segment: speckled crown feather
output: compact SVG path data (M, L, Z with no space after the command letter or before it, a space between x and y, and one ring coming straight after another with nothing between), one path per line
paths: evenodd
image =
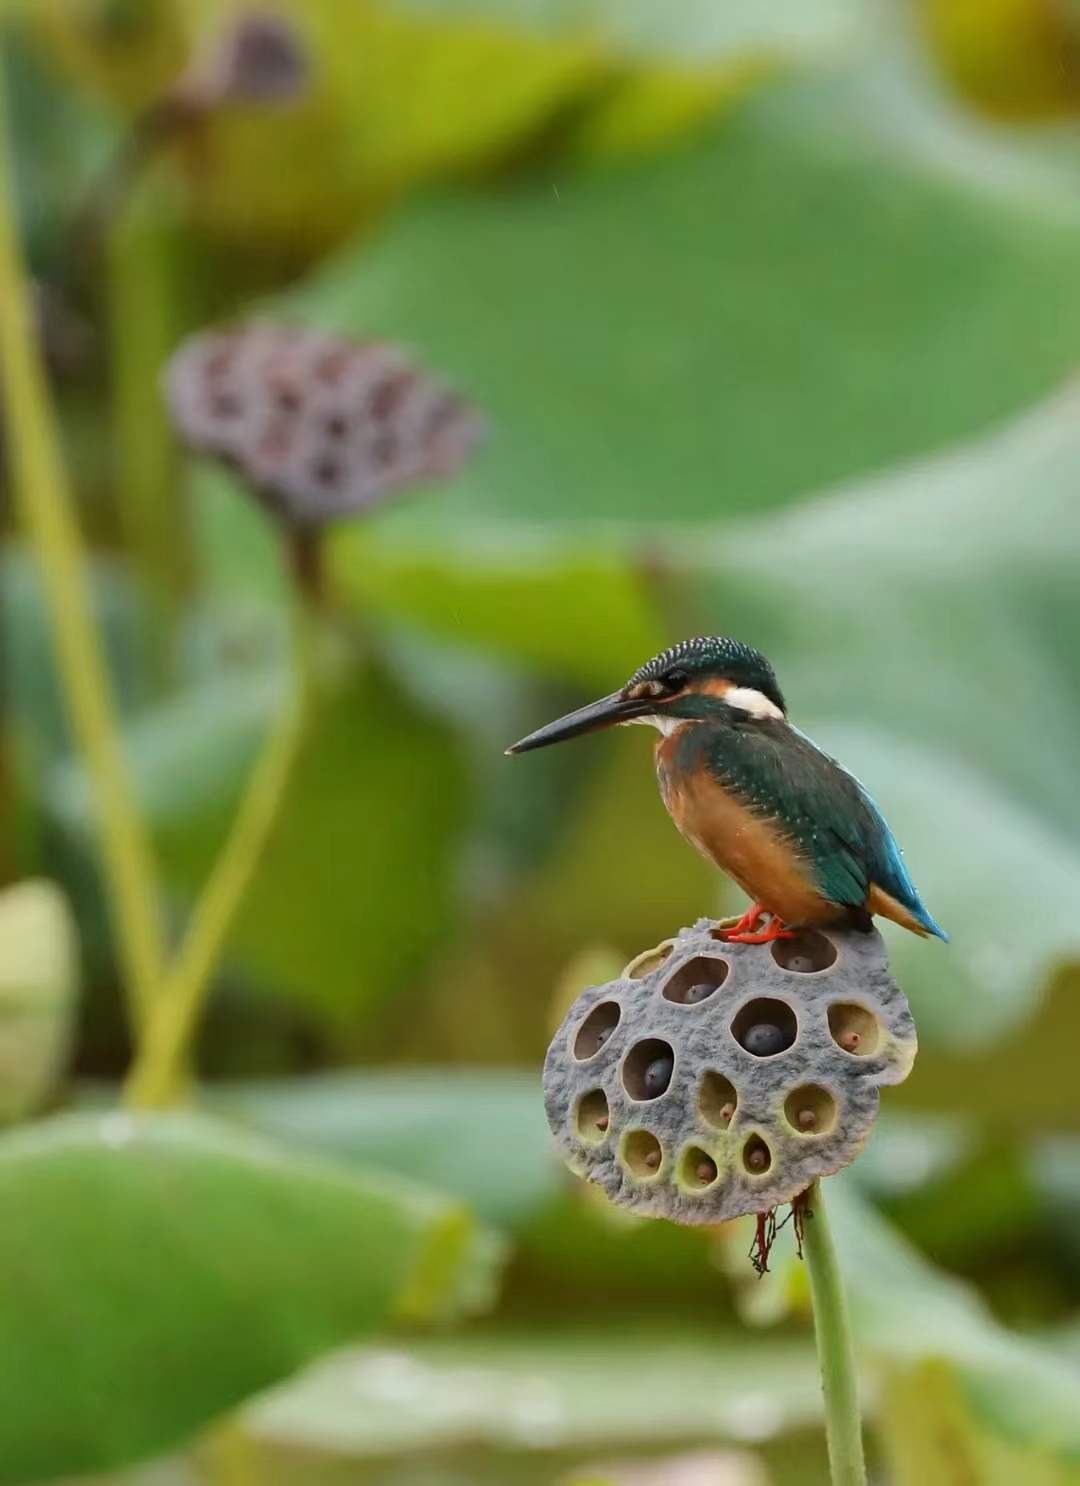
M659 679L672 667L685 670L692 676L698 674L725 675L737 683L759 690L786 712L786 706L772 665L758 650L730 637L712 635L689 638L670 647L648 661L631 676L626 684L627 689L646 681Z

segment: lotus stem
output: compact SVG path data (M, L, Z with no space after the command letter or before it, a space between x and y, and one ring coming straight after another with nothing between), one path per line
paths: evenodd
M810 1282L816 1340L824 1397L826 1434L832 1486L866 1486L866 1472L857 1392L853 1344L838 1256L824 1204L821 1181L815 1182L803 1197L803 1250Z
M299 597L293 607L293 681L291 691L267 736L221 852L199 897L126 1084L125 1101L132 1107L161 1108L177 1102L182 1094L188 1056L215 970L240 907L259 866L274 825L279 818L307 728L312 681L313 616Z

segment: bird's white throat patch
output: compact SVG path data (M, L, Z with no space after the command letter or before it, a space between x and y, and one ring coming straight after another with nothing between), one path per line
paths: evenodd
M784 720L784 714L781 709L759 690L731 686L721 694L723 702L739 709L756 718ZM658 712L623 720L619 725L652 725L666 737L671 735L693 720L685 717L673 716Z
M740 709L757 718L783 719L784 714L779 707L761 692L752 688L732 687L723 693L723 701L729 705Z
M665 737L669 736L686 723L689 719L657 714L649 714L624 720L618 725L650 725L656 727Z

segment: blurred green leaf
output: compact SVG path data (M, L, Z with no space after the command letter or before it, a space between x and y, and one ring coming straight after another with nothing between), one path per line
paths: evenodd
M1048 1129L1080 1130L1080 1107L1073 1095L1075 1061L1074 1052L1080 1038L1080 973L1072 969L1057 973L1042 997L1034 997L1031 1018L992 1047L925 1043L919 1054L918 1074L891 1096L898 1108L927 1111L962 1110L989 1128L999 1128L1022 1140Z
M400 1173L458 1197L486 1221L518 1226L561 1190L561 1168L554 1155L544 1112L539 1073L456 1068L345 1074L229 1086L213 1095L216 1107L270 1135L341 1158Z
M445 969L435 988L440 1013L440 1040L426 1055L468 1061L477 1057L479 1044L487 1057L539 1056L554 1029L551 998L568 960L586 944L603 941L623 956L623 964L711 906L719 885L717 873L676 834L658 796L649 743L642 730L630 729L585 741L575 754L588 788L553 851L484 922L484 933L462 944L460 955ZM485 1042L488 1030L510 1014L520 1026L519 1038L501 1051ZM497 767L512 774L520 790L528 789L532 755L499 760Z
M409 977L423 964L437 938L449 931L456 892L453 865L468 817L469 787L459 746L451 730L418 707L384 675L355 668L328 686L275 832L231 939L236 958L266 984L321 1008L342 1025L353 1025L375 1004L408 990ZM153 828L168 885L181 902L197 890L226 831L230 811L286 682L281 672L220 674L145 715L126 734L139 797ZM86 838L91 816L87 781L78 763L69 763L53 777L50 799L59 819Z
M286 306L330 326L398 336L418 346L491 410L494 433L491 455L461 476L455 494L413 503L410 530L437 528L467 550L461 524L486 519L503 535L531 521L554 533L602 521L601 535L758 509L842 477L942 445L988 424L1043 393L1071 368L1080 320L1080 295L1068 271L1080 232L1080 214L1065 203L1053 210L1028 191L959 180L899 142L874 112L850 126L866 102L857 75L831 74L771 85L698 142L631 168L559 173L555 194L549 169L515 188L443 195L411 207L377 238L344 255Z
M797 0L779 0L765 10L751 0L734 0L719 9L701 0L671 0L662 12L645 0L519 0L383 0L387 9L443 21L474 24L481 19L551 36L572 35L596 39L615 55L645 59L680 59L694 65L741 52L773 47L783 52L804 46L813 50L852 38L861 29L861 12L854 0L822 0L809 10Z
M354 527L340 533L333 548L340 591L347 602L526 665L538 672L609 690L613 670L619 675L662 646L664 634L659 602L644 573L634 573L621 555L597 539L582 539L570 550L554 551L540 535L525 548L502 545L479 528L467 525L459 540L446 540L430 547L423 535L412 534L401 540L383 539L379 528Z
M927 1486L964 1481L993 1483L1020 1480L1064 1486L1080 1478L1080 1423L1076 1415L1080 1370L1065 1348L1056 1349L1002 1327L974 1288L934 1267L859 1195L858 1168L827 1182L825 1194L837 1243L857 1349L875 1362L886 1384L884 1425L888 1444L899 1462L897 1480L907 1486ZM809 1311L805 1269L786 1238L774 1248L767 1284L772 1304L764 1320L774 1322L794 1309ZM753 1223L747 1220L726 1230L727 1268L745 1277L743 1258ZM919 1406L926 1375L941 1376L940 1415ZM926 1475L919 1475L913 1462L922 1462ZM1002 1473L1009 1461L1018 1474Z
M0 892L0 1123L9 1123L27 1115L52 1092L68 1056L78 988L78 949L75 926L66 900L54 883L30 879Z
M969 1160L978 1156L983 1147L976 1122L960 1114L898 1114L891 1106L890 1093L890 1107L880 1110L869 1139L852 1170L852 1179L879 1203L902 1200L918 1193L927 1185L942 1186Z
M703 1299L701 1275L709 1273L709 1232L628 1218L564 1171L556 1157L544 1115L539 1074L483 1067L395 1070L206 1086L203 1096L214 1109L274 1137L341 1159L410 1176L465 1202L483 1218L512 1233L515 1247L512 1282L524 1296L560 1294L562 1310L594 1309L605 1297L638 1314L648 1296L665 1295L671 1320L677 1308L698 1318L706 1308L721 1326L728 1321L724 1289L715 1286Z
M0 7L3 36L6 92L14 143L14 169L20 219L35 268L63 281L70 271L72 209L115 143L115 125L95 107L82 90L71 89L31 42L12 3ZM32 8L23 1L24 14Z
M57 684L49 623L36 566L23 545L10 542L0 548L0 699L16 730L26 738L38 764L57 758L71 746L64 699ZM90 571L92 597L97 620L101 627L120 711L129 715L147 703L153 693L151 624L131 576L120 562L99 557L93 560Z
M645 1329L621 1328L493 1334L422 1343L405 1349L346 1352L314 1368L304 1377L255 1404L245 1414L246 1425L263 1443L359 1457L472 1442L530 1451L638 1445L650 1447L721 1438L760 1441L820 1417L820 1388L812 1348L804 1342L766 1343L747 1341L744 1333L697 1335L655 1325Z
M589 1463L561 1478L556 1486L767 1486L770 1478L760 1457L747 1451L723 1450L701 1448L664 1457L643 1459L638 1455L621 1458L609 1458Z
M966 1399L955 1368L943 1360L929 1360L909 1369L891 1372L884 1390L882 1428L895 1486L949 1486L968 1481L983 1486L1011 1486L1020 1481L1026 1486L1067 1486L1080 1480L1080 1465L1053 1459L1038 1449L1018 1448L982 1427Z
M1080 1470L1080 1424L1075 1403L1080 1393L1080 1369L1033 1342L1009 1332L993 1319L983 1301L966 1285L934 1269L859 1198L849 1179L828 1182L827 1196L838 1243L857 1340L864 1347L899 1367L911 1367L928 1358L943 1359L954 1368L964 1398L982 1432Z
M824 0L810 10L788 2L764 9L748 0L716 10L698 0L678 0L658 16L649 1L466 0L390 0L343 8L336 0L279 0L275 11L292 22L311 61L311 86L285 108L229 108L210 121L200 137L179 152L195 215L215 232L249 243L277 240L291 253L325 243L396 198L404 186L435 176L489 169L559 142L604 152L652 148L708 117L770 65L837 47L857 33L861 17L855 0ZM32 17L48 50L84 82L134 107L149 104L175 77L193 48L206 46L222 28L222 10L215 0L154 0L117 19L117 7L72 0L44 0Z
M952 1159L943 1171L925 1177L919 1185L885 1200L882 1205L891 1219L937 1263L956 1267L982 1261L995 1254L1015 1252L1038 1226L1040 1207L1030 1155L1020 1144L1003 1138L986 1140L974 1145L962 1135L955 1148L948 1152ZM860 1180L864 1179L861 1161L855 1169Z
M23 7L33 36L45 45L50 62L67 67L80 83L108 95L110 100L133 106L149 103L177 74L186 59L191 7L167 0L39 0Z
M0 1310L0 1385L7 1403L0 1424L0 1481L15 1483L113 1466L165 1447L330 1347L382 1325L394 1314L422 1315L445 1309L474 1262L475 1236L463 1209L386 1177L363 1177L193 1115L135 1116L117 1112L55 1119L0 1141L0 1267L5 1277L5 1301Z

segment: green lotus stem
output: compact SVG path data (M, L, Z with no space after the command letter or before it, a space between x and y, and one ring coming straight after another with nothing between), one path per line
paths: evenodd
M298 598L293 609L294 685L264 743L218 859L194 907L187 931L166 979L125 1087L125 1102L133 1107L162 1108L176 1102L182 1095L188 1055L211 982L234 920L257 870L270 835L281 810L306 729L311 690L313 617Z
M824 1205L821 1182L817 1180L806 1194L803 1250L810 1281L816 1341L824 1395L826 1433L832 1486L866 1486L866 1473L857 1392L853 1344L837 1252Z
M182 517L182 504L177 498L177 448L170 430L157 374L177 341L176 286L180 248L172 219L155 193L143 190L110 222L105 247L114 472L112 495L126 549L160 613L163 657L169 658L179 612L193 565L188 524Z
M9 466L18 518L32 545L41 570L57 663L75 736L91 778L96 806L96 830L101 852L111 922L116 939L132 1027L136 1034L147 1015L161 977L165 954L160 892L149 838L139 813L121 742L105 655L94 619L83 548L34 325L34 315L17 235L11 153L5 130L3 85L0 77L0 370L6 419Z

